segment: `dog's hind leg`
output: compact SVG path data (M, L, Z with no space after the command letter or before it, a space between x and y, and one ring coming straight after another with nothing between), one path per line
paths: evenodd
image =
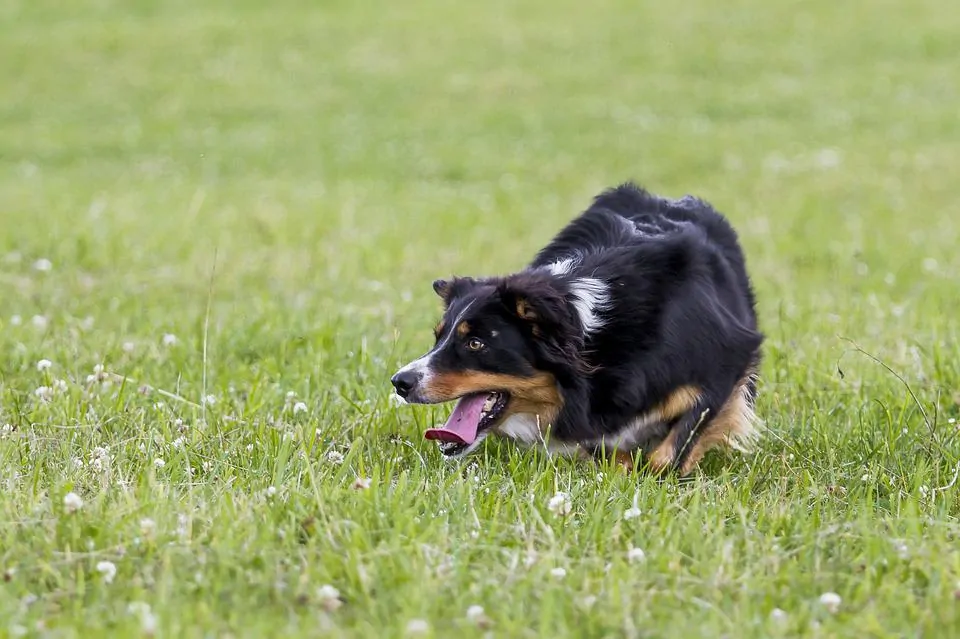
M719 408L714 409L706 397L677 420L667 437L652 451L647 460L652 470L662 472L670 468L677 468L682 476L689 474L701 460L707 451L718 446L724 446L740 450L748 450L758 435L757 422L753 408L752 378L746 377L741 380Z
M716 402L710 400L710 396L705 394L699 398L697 402L673 421L669 433L648 456L648 466L653 472L662 473L671 469L679 469L681 476L688 474L699 461L699 457L693 457L696 452L701 458L704 451L700 443L704 436L712 430L712 423L719 409Z
M702 428L689 453L680 466L681 474L687 474L697 465L707 451L718 446L722 446L745 452L751 451L759 436L759 422L754 411L755 380L751 374L740 381L713 419Z

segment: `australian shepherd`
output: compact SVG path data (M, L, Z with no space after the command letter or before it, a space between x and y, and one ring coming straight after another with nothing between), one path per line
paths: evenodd
M435 329L436 343L426 354L403 367L391 380L397 394L409 403L432 404L459 400L445 424L426 431L425 438L439 441L441 454L452 459L472 452L488 435L497 434L527 445L543 444L553 452L589 457L609 456L622 464L690 473L708 450L719 445L744 450L758 434L754 406L762 335L758 330L754 296L737 235L725 218L704 201L690 196L677 200L664 199L629 183L600 193L586 211L567 225L522 272L487 278L457 277L432 283L446 310Z

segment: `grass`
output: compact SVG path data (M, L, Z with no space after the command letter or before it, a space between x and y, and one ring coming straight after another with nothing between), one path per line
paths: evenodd
M0 580L0 635L225 637L454 635L631 637L956 636L960 630L960 490L958 482L960 395L956 113L959 15L946 0L876 1L869 8L829 2L631 3L617 0L460 3L419 0L404 3L82 0L8 0L0 6ZM740 230L757 288L766 343L760 411L769 432L755 456L712 454L693 481L655 480L491 443L467 464L447 465L420 435L444 410L393 406L387 380L397 366L426 349L438 306L429 284L438 275L503 273L519 267L598 190L629 177L671 197L695 192L728 214ZM557 492L569 495L568 516L549 508ZM829 591L842 599L835 614L819 601ZM72 491L84 504L71 514L64 500ZM343 605L333 609L327 584L339 590ZM482 623L466 614L474 604L485 608Z

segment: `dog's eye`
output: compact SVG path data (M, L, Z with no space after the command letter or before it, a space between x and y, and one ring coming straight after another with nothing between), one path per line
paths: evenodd
M477 338L470 338L466 343L467 349L474 352L482 350L485 346L483 342Z

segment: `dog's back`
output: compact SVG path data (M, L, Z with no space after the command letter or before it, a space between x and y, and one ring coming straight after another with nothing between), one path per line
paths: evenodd
M743 296L743 304L736 304L738 319L751 329L756 329L755 298L746 268L745 260L736 231L727 220L708 203L691 195L673 200L654 195L630 182L605 191L596 197L589 208L554 237L550 243L539 252L529 268L569 268L574 262L592 254L619 247L635 246L653 242L694 228L702 232L708 245L724 263L723 268L730 270L736 279L736 288Z

